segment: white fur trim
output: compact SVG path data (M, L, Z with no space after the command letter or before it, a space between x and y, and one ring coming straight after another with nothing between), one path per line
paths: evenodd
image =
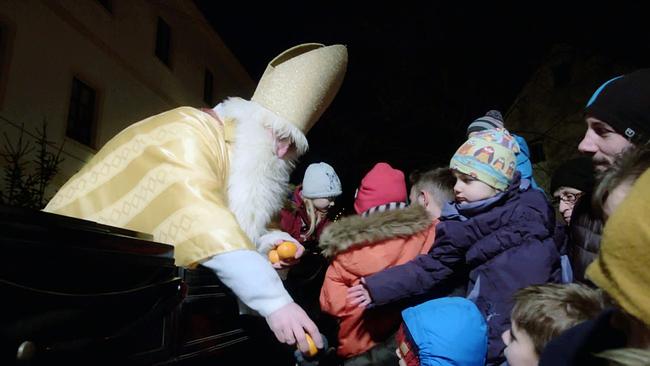
M217 255L201 264L214 271L220 280L234 292L241 302L265 317L293 301L283 285L278 275L269 262L258 253L250 250L238 250Z
M291 173L295 165L295 155L284 159L278 158L274 151L274 142L269 136L268 128L274 128L283 122L276 115L255 103L239 98L229 98L214 109L223 120L231 118L236 121L235 139L232 153L228 183L228 206L234 214L242 228L253 242L259 246L258 238L267 232L266 227L273 217L282 207L284 200L288 193L288 184ZM303 138L306 145L306 138L296 129Z
M230 97L212 109L220 116L222 115L232 117L238 120L246 120L251 119L262 123L263 126L272 129L279 138L290 138L295 144L298 158L308 151L308 140L301 130L296 127L289 121L279 116L255 102L236 97Z

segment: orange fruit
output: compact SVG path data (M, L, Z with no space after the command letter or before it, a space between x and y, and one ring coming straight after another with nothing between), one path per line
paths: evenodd
M309 350L307 354L308 356L312 357L318 353L318 350L313 340L309 334L305 333L306 339L309 346Z
M298 248L297 247L293 242L285 241L278 245L276 249L279 256L280 260L294 259L296 253Z
M276 263L280 261L280 258L277 251L275 250L270 250L268 253L268 257L271 263Z

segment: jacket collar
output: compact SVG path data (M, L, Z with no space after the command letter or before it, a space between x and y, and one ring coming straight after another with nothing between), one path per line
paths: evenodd
M343 218L331 224L325 228L319 240L319 245L323 250L323 255L330 257L354 247L369 245L388 239L411 236L429 227L434 221L426 210L421 205L414 205L404 209L379 212L366 217L356 215Z

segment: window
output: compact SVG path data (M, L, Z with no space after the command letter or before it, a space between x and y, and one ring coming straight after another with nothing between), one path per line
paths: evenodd
M5 42L6 32L4 28L0 22L0 102L2 99L2 92L4 84L4 77L6 73L6 71L4 68L5 59L6 55L5 46Z
M95 114L96 104L96 91L86 84L75 77L73 78L68 119L67 124L66 135L71 138L90 147L94 147Z
M159 16L158 20L156 38L156 44L155 53L158 58L164 63L168 66L170 66L170 54L171 32L170 26L161 18Z
M96 0L110 13L112 13L112 0Z
M213 101L213 75L207 68L205 71L204 80L204 84L203 99L204 101L208 106L212 107Z
M13 40L13 29L6 25L0 22L0 109L2 104L9 71L9 65L12 40Z

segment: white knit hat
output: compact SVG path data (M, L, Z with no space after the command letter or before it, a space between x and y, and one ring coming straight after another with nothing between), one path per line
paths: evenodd
M328 164L323 162L310 164L304 174L302 186L302 197L311 199L318 198L334 197L339 196L342 192L341 184L339 178L333 168Z

